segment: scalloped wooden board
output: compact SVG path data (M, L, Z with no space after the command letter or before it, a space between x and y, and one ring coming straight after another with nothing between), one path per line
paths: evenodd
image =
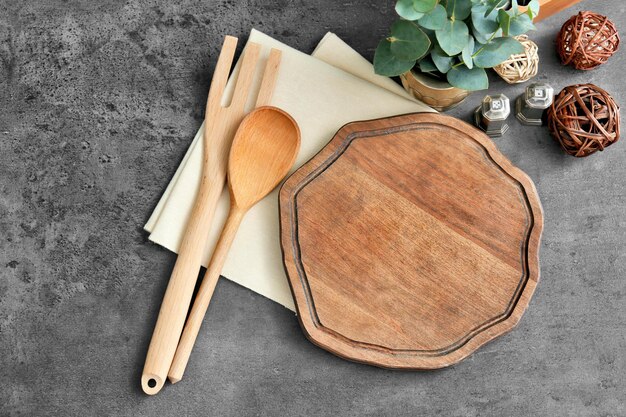
M538 248L543 225L543 213L534 185L528 176L510 163L481 131L457 119L439 114L420 113L375 120L351 123L341 128L326 147L287 179L280 192L281 238L285 266L301 326L307 337L318 346L347 359L388 368L417 369L441 368L459 362L485 343L510 330L518 323L531 298L539 278Z

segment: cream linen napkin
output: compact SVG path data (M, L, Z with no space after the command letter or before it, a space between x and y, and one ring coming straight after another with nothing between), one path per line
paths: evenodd
M258 31L253 29L248 40L262 45L262 63L258 65L254 85L255 90L259 89L262 70L270 48L282 49L282 62L271 104L288 112L299 124L301 131L301 148L293 170L302 165L323 147L340 127L349 122L414 112L435 112L431 108L410 98L404 90L389 78L375 75L371 64L332 33L328 33L319 44L312 56L300 52ZM276 190L249 211L240 227L221 274L233 281L281 304L291 310L295 309L283 266L279 238L278 191ZM150 233L149 240L177 252L198 189L201 175L203 147L201 126L183 160L144 228ZM229 204L228 192L225 190L218 204L205 259L207 264L228 212ZM232 93L232 75L227 90ZM247 105L252 108L253 99ZM236 65L233 74L239 70Z

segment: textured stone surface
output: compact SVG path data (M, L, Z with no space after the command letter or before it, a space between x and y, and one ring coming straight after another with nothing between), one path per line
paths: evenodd
M525 316L515 331L489 344L455 367L437 372L395 372L347 362L309 344L291 312L224 279L219 284L184 380L151 398L140 393L139 376L158 309L175 257L149 242L141 229L201 122L208 83L223 34L245 36L253 26L309 53L327 29L337 33L368 58L393 18L392 1L338 2L332 0L300 1L179 1L0 0L0 382L0 415L192 415L408 415L485 416L567 415L626 416L626 163L626 144L621 142L585 160L566 156L543 128L525 128L512 118L509 134L495 141L503 152L534 179L543 202L546 221L541 254L542 280ZM576 7L539 24L539 30L530 36L540 45L540 80L551 83L557 91L568 83L593 82L610 91L620 103L626 100L624 51L591 73L561 67L553 51L553 39L561 24L574 11L586 8L607 14L626 32L626 4L586 0ZM483 93L476 93L450 114L469 120ZM513 101L524 87L507 85L493 77L491 92L505 92Z

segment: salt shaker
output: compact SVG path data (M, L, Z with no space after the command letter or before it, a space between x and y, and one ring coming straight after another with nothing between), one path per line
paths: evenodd
M528 86L523 94L520 95L516 100L516 116L521 123L527 125L535 125L539 126L543 124L542 117L545 110L552 104L554 96L554 90L550 85L543 83L533 83Z

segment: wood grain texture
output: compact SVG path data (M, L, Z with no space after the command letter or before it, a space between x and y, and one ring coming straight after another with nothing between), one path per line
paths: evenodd
M460 120L437 114L414 114L349 124L342 128L324 149L286 181L280 192L281 238L285 265L302 329L312 342L344 358L390 368L431 369L450 365L464 358L480 346L514 327L527 307L539 278L538 248L543 224L542 210L533 182L501 154L486 135Z
M540 0L540 8L538 16L534 20L535 23L545 19L570 7L580 2L582 0ZM568 19L564 16L564 20Z

